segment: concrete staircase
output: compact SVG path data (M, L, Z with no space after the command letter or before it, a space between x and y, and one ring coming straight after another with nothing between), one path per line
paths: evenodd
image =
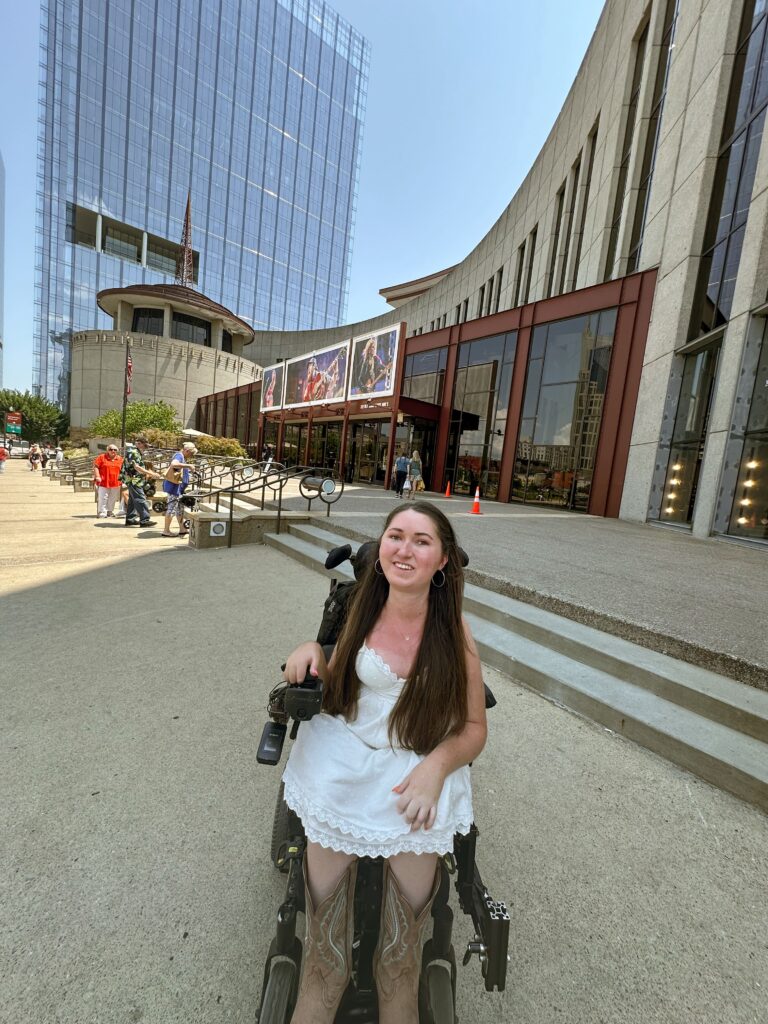
M484 662L517 679L549 699L631 739L711 783L768 812L768 693L497 593L469 584L465 585L465 612ZM346 542L355 550L358 543L311 524L291 523L289 533L265 534L265 541L311 568L326 573L323 564L327 551ZM326 574L343 579L353 578L349 562Z

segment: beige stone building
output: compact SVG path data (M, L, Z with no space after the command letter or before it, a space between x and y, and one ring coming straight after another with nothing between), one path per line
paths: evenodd
M261 368L242 353L253 337L252 328L228 310L191 289L178 285L137 285L124 288L101 291L98 297L99 306L114 318L114 330L86 331L75 334L72 341L70 415L72 428L85 428L94 417L122 405L127 346L131 353L132 369L130 401L164 401L174 406L184 426L193 426L197 399L211 392L253 383L261 378Z
M527 310L642 271L656 271L655 289L637 379L627 373L635 404L621 486L620 517L689 529L697 536L725 535L753 542L768 539L768 344L765 331L768 291L768 146L763 128L768 97L768 8L762 0L608 0L564 106L528 175L491 230L458 265L382 291L397 309L368 321L319 332L258 332L243 351L265 365L404 322L403 357L459 345L499 329L501 312L520 309L520 330L533 320ZM546 445L524 435L520 409L506 430L515 432L517 458L505 500L516 500L518 478L527 471L520 457ZM492 455L479 453L477 466L487 468ZM567 315L555 302L550 318Z

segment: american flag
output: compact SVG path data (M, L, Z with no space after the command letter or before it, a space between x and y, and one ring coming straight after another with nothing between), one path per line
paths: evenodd
M132 358L129 351L127 356L126 369L126 395L130 395L132 392L132 386L131 388L133 366L132 362Z

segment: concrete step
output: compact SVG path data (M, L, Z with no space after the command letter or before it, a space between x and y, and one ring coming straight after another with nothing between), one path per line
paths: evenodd
M643 745L706 780L768 811L768 695L751 687L516 600L467 584L465 588L465 609L483 661L522 682L549 699ZM327 552L338 545L355 542L309 523L290 524L290 533L265 535L264 541L313 569L341 579L354 578L348 562L329 572L323 566Z
M768 743L768 693L574 621L525 603L467 583L464 598L465 611L569 657L576 661L641 687L665 699Z
M657 694L561 654L469 613L467 617L483 661L529 686L548 698L644 746L711 783L755 805L768 812L768 744L663 698Z
M291 523L290 532L278 534L269 533L264 536L265 543L277 549L308 567L327 575L329 579L334 578L346 581L354 579L352 568L348 561L332 570L326 570L324 566L325 557L329 548L324 548L298 535L295 525ZM305 524L298 524L300 528ZM340 543L347 543L342 539ZM331 547L338 546L332 543Z

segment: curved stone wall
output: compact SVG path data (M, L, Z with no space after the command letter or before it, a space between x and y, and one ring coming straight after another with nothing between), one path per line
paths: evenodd
M165 401L175 407L184 426L193 427L197 398L213 392L228 389L260 379L262 369L249 359L181 341L125 332L87 331L73 335L71 351L71 368L70 413L72 428L83 428L98 415L122 405L122 385L126 355L126 342L130 343L133 368L131 401Z

